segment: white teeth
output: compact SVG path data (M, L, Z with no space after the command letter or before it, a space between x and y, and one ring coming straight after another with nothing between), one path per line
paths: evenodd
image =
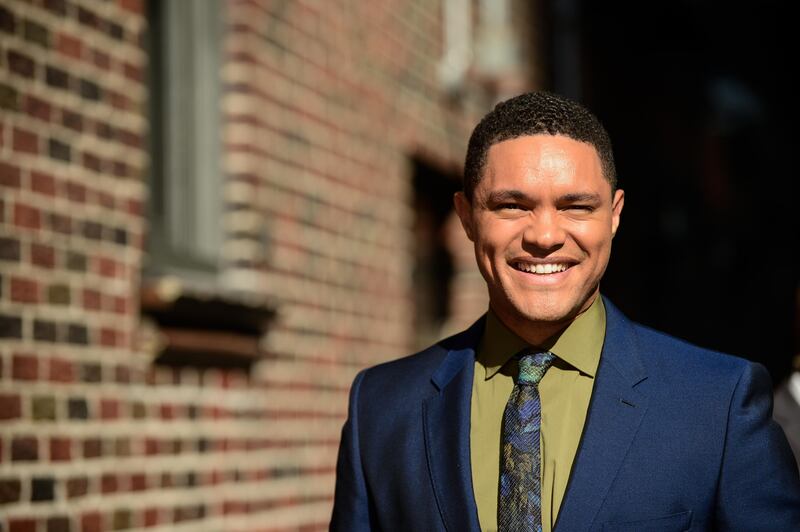
M565 264L535 264L537 265L521 262L517 262L515 265L516 269L530 273L541 274L548 274L562 272L564 271L569 267Z

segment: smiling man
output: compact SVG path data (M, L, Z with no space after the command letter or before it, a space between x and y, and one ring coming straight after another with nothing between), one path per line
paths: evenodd
M771 386L764 368L734 357L701 349L631 322L598 292L624 205L624 191L617 189L610 139L599 121L583 106L559 96L542 92L523 95L501 103L479 123L469 140L463 190L455 195L455 206L489 291L489 312L467 330L414 355L360 372L351 389L349 416L342 432L332 530L566 530L800 530L800 479L783 433L771 420Z

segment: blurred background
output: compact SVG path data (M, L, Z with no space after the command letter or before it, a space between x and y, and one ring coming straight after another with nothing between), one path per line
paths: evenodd
M598 115L611 134L626 205L603 290L629 317L704 346L737 354L766 364L777 385L789 375L798 339L793 102L788 81L790 22L787 3L770 1L746 7L708 2L626 2L487 0L392 1L316 0L0 0L0 530L38 532L124 530L290 531L326 529L332 502L336 452L350 384L358 369L409 353L468 325L486 310L485 288L451 207L470 130L497 101L527 90L549 89L582 101Z

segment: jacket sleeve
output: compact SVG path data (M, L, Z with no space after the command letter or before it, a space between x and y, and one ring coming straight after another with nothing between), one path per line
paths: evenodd
M800 530L800 479L797 468L784 434L780 428L772 419L772 391L770 378L764 367L758 364L747 363L733 392L729 409L725 446L719 481L716 518L717 530Z
M360 386L366 370L357 375L351 388L348 412L348 417L343 427L337 462L334 504L330 527L331 531L370 531L369 507L366 487L361 462L359 445L358 406Z

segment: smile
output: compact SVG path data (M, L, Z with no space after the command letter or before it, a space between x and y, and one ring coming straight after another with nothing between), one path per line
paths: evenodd
M566 271L570 266L570 264L564 263L535 264L518 261L511 264L513 268L519 271L540 275L544 275L558 273Z

